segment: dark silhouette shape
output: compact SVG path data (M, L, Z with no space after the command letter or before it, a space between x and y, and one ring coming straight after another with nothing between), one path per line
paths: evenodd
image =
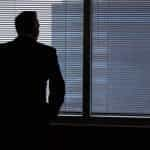
M20 142L20 138L17 138L17 143L24 141L24 146L27 146L32 143L34 150L36 145L40 146L44 149L46 139L44 134L47 134L48 121L56 118L64 99L65 90L65 86L63 78L61 74L58 62L55 48L38 43L37 40L39 33L39 24L37 19L36 12L29 11L25 11L16 17L15 22L16 28L18 35L16 39L10 42L4 44L0 44L0 48L1 74L0 84L1 88L1 105L5 110L1 114L5 114L4 121L6 123L10 122L11 126L8 126L9 132L8 136L17 134L19 136L23 138ZM49 102L47 105L46 100L46 89L47 81L49 81L49 87L50 91ZM33 138L37 142L35 143L33 142ZM32 149L31 147L28 149Z

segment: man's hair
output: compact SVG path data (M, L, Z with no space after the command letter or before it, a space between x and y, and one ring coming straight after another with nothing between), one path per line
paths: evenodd
M35 11L25 11L21 13L15 18L15 24L17 33L20 34L33 33L35 29L34 30L35 26L35 22L37 19L37 15Z

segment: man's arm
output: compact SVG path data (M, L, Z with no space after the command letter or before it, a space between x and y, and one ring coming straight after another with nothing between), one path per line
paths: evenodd
M62 76L59 65L57 57L56 51L54 48L49 57L49 68L50 66L49 71L50 71L49 74L49 87L50 93L49 98L50 114L53 119L54 116L54 118L58 115L60 108L62 105L64 101L65 89L65 83Z

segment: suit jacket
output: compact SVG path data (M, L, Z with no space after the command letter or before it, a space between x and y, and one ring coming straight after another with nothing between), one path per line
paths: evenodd
M58 62L56 53L56 49L52 47L44 45L35 41L28 37L19 37L12 41L5 44L0 44L0 105L0 115L3 119L3 123L6 128L7 124L10 130L9 132L20 129L20 133L26 130L20 128L24 128L31 129L27 131L36 131L34 126L42 128L45 123L47 123L48 119L55 119L64 100L65 86L63 78L61 74ZM50 96L49 97L49 104L46 103L46 93L47 81L49 81ZM23 132L31 136L29 132Z
M49 115L57 115L58 112L64 100L65 89L64 82L63 78L61 74L58 62L55 48L44 45L37 42L27 37L18 37L14 41L3 44L0 45L1 61L1 95L0 97L2 102L8 106L13 107L18 110L21 108L20 112L21 111L27 111L26 107L27 108L32 110L42 109L46 110ZM46 105L46 89L47 81L49 81L50 96L49 97L49 105Z

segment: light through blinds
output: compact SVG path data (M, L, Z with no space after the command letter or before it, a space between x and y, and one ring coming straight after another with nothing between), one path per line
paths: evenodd
M92 113L105 113L132 114L141 115L146 114L150 114L150 48L150 1L146 0L93 0L92 29Z

